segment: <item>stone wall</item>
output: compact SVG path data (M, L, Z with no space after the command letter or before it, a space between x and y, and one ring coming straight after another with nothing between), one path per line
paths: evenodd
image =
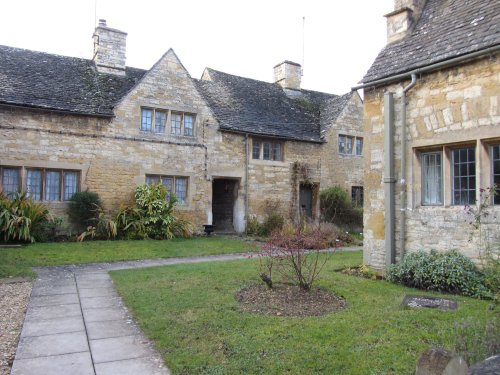
M364 262L376 268L384 268L385 262L383 165L384 155L384 92L395 92L395 177L398 182L404 177L407 183L406 232L406 251L414 251L419 249L436 250L458 249L473 259L477 259L479 255L479 237L470 224L470 217L464 212L464 206L452 206L451 192L450 150L461 145L472 145L476 147L476 197L480 196L480 188L492 186L491 166L489 149L491 145L500 143L500 112L498 107L500 82L500 65L497 60L487 58L458 67L418 77L416 86L407 93L407 130L406 177L401 175L401 94L408 81L389 86L365 90L365 130L368 135L365 144L364 179L365 186L364 225ZM421 177L420 152L425 150L439 150L443 152L443 176L444 204L440 206L422 206L421 201ZM490 234L500 234L500 206L491 207L492 214L483 227ZM400 219L400 195L401 185L396 183L396 233L397 261L402 253L399 239ZM468 241L472 232L472 241Z
M325 144L289 141L283 142L284 161L253 160L250 155L247 172L246 146L251 151L252 136L219 131L216 121L174 52L169 50L115 108L114 118L100 118L18 108L0 108L0 165L80 170L80 189L98 192L107 211L113 213L123 204L131 203L134 187L143 183L147 174L184 177L188 178L188 196L185 205L177 207L183 216L193 221L197 229L212 220L212 184L215 179L229 179L237 181L233 216L235 231L244 232L246 224L246 206L248 202L248 214L263 220L267 200L282 201L282 212L285 217L293 217L298 211L298 191L301 183L313 184L315 191L337 184L349 190L351 185L363 185L360 170L361 158L338 155L338 133L360 135L361 100L356 95L334 124L330 124ZM141 107L169 112L195 114L193 136L171 135L168 120L166 132L161 134L141 130ZM68 202L51 202L47 204L57 215L66 217ZM305 173L293 173L296 162L302 166ZM314 214L318 217L318 201L316 196Z

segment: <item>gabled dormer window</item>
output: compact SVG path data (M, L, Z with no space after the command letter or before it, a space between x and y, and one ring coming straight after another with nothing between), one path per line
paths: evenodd
M141 118L140 131L162 134L166 134L168 130L166 126L170 125L170 134L175 135L194 136L195 114L172 111L165 109L145 108L141 108Z

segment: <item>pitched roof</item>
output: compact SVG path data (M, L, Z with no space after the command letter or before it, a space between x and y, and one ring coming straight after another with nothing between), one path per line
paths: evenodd
M451 1L435 0L428 0L418 21L411 33L401 40L388 45L381 51L361 82L366 83L409 71L449 59L495 46L500 45L500 2L489 0L455 0Z
M295 91L296 96L293 98L285 93L280 85L232 75L207 68L210 80L196 80L198 89L209 105L218 121L221 130L232 131L286 139L316 142L322 142L321 134L323 114L327 111L331 115L329 119L336 119L343 103L336 95L306 90Z
M46 53L4 46L0 46L0 104L6 104L46 109L83 114L107 116L113 115L113 108L120 99L139 81L146 71L139 69L126 67L125 76L99 73L95 70L93 61L85 59L55 55Z

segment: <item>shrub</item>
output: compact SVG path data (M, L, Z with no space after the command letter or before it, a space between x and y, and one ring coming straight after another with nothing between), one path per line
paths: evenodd
M71 197L68 212L69 220L75 225L76 229L80 231L92 225L96 224L99 216L101 205L102 207L101 201L97 193L86 191L76 193Z
M327 259L326 255L322 261L319 250L325 248L325 242L318 236L316 231L308 231L301 227L296 227L292 233L286 227L285 230L274 232L259 254L260 264L259 274L261 279L272 289L273 283L273 270L276 270L285 280L292 280L301 288L305 290L310 290L317 279Z
M284 216L279 213L275 212L270 214L269 214L264 221L260 229L259 234L259 235L263 236L267 236L273 233L273 232L281 230L283 228L285 221Z
M420 289L433 290L458 294L479 298L491 298L491 293L484 284L484 277L476 268L473 262L469 259L455 250L444 252L431 251L430 253L419 251L407 254L404 258L401 263L389 266L386 277L389 281Z
M64 236L59 236L58 231L62 223L63 219L60 217L54 217L52 221L46 221L41 223L33 228L32 232L36 242L43 242L41 243L53 242L61 239L66 237Z
M145 236L150 238L159 239L170 239L176 236L189 237L192 232L192 225L186 220L177 218L174 213L174 207L177 200L173 195L167 201L167 189L161 184L154 184L150 185L144 184L137 187L135 191L136 206L139 210L140 215L144 228Z
M34 202L24 193L15 193L12 200L2 193L0 193L0 235L6 242L10 241L33 242L37 241L35 235L40 228L47 223L53 221L53 217L45 205Z
M250 216L247 221L247 227L246 231L248 235L258 235L260 234L262 230L262 226L259 222L255 216Z
M192 234L192 226L190 222L176 217L174 211L176 200L175 196L171 196L169 200L166 199L167 191L163 185L159 184L148 185L144 184L139 186L135 190L135 197L136 203L135 207L123 206L120 209L114 219L109 219L101 208L97 209L98 215L95 225L89 226L77 239L81 241L87 237L98 238L113 238L117 237L128 239L144 239L148 238L157 239L170 239L177 236L188 237Z
M362 228L363 222L363 213L362 209L354 206L348 193L338 186L334 186L320 192L320 207L323 220L341 226L356 229Z

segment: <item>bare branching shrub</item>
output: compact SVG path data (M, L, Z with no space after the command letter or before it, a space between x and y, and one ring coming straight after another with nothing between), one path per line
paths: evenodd
M259 276L271 289L273 285L273 272L278 274L285 280L290 280L305 290L310 290L315 282L318 278L328 258L328 253L321 256L321 250L327 248L328 244L321 230L321 226L314 228L301 226L295 227L288 225L282 230L272 234L259 255L260 263Z

